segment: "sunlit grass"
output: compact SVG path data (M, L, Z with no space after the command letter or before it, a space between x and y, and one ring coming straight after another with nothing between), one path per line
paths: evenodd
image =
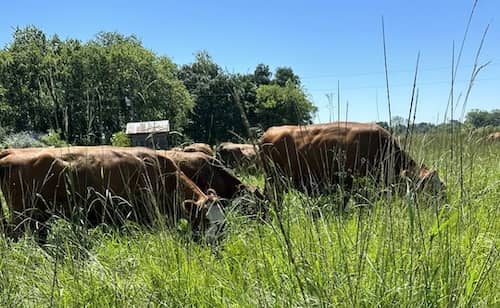
M226 237L217 249L192 241L183 228L155 231L132 226L126 233L102 228L86 230L61 221L52 228L47 245L42 247L27 237L16 242L0 239L0 306L145 306L149 304L169 306L325 306L494 306L500 303L498 250L500 229L499 217L500 183L500 145L467 142L462 152L465 172L463 195L461 189L457 154L451 159L448 145L438 136L427 136L414 141L426 149L413 151L414 155L437 168L441 176L447 180L448 201L440 203L429 197L420 195L371 197L371 205L358 207L354 197L347 211L337 212L335 195L312 199L295 192L286 193L282 215L278 218L273 212L269 221L261 222L246 218L235 212L228 213L229 224ZM242 175L247 183L263 186L263 177L258 175Z

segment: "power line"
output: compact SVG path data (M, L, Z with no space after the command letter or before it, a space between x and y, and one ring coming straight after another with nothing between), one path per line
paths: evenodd
M377 89L386 87L383 85L377 85L379 86L371 86L349 87L343 87L343 90L348 90L369 89ZM450 82L448 79L447 81L425 82L421 82L417 83L418 86L449 84ZM337 89L330 88L326 88L324 89L308 89L307 92L335 92L336 90ZM476 83L480 81L500 81L500 78L485 78L483 79L476 79L475 82ZM412 85L408 83L406 84L402 84L390 85L390 88L405 87L409 87ZM467 83L471 81L467 79L463 79L465 80L456 81L455 84L460 83Z
M339 79L351 77L367 76L376 75L382 75L386 73L383 71L376 72L363 72L348 74L331 74L307 75L299 78L302 79L319 79L326 78ZM423 69L419 69L419 72L442 71L443 70L451 70L451 66L442 66L444 67L439 67ZM399 73L414 73L414 70L392 70L387 72L390 74ZM500 65L500 63L489 63L488 67ZM464 65L460 68L472 68L474 65Z

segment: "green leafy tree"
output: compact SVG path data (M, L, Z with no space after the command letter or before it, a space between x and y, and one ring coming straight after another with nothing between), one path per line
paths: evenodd
M253 78L253 80L256 86L271 84L271 80L272 74L268 65L262 64L258 64L254 71Z
M496 109L489 112L476 109L467 113L466 118L466 123L471 125L476 128L480 127L491 126L500 126L500 109Z
M297 86L300 86L300 79L298 75L296 75L290 67L278 67L274 75L273 83L278 84L276 85L284 86L289 82Z
M97 137L105 135L106 140L114 132L123 128L127 121L139 121L169 119L172 127L178 131L183 131L189 111L193 108L193 102L187 90L177 76L177 67L167 57L158 57L150 51L142 47L141 43L133 36L127 37L114 33L100 33L95 40L85 45L86 60L84 64L85 77L84 86L87 102L87 125L90 131L97 132Z
M0 68L3 97L2 109L7 113L2 118L6 125L12 126L19 130L36 130L40 127L43 132L50 128L52 119L51 114L52 107L51 102L42 91L44 80L47 72L46 59L49 50L47 38L43 32L33 27L28 27L24 29L18 28L14 31L13 40L6 48L1 59Z
M310 100L309 101L303 91L292 82L287 82L284 87L276 84L270 85L262 85L257 90L257 104L256 115L261 126L265 129L271 126L277 125L296 124L308 124L312 123L312 114L318 110Z
M186 124L188 115L194 105L192 98L182 82L177 77L177 66L165 57L160 57L143 47L140 41L134 36L126 36L112 32L100 32L94 40L85 43L72 39L62 40L56 35L49 39L41 30L31 27L15 29L11 43L0 52L0 125L13 128L18 131L46 131L51 128L61 133L62 138L72 143L96 144L108 140L112 133L121 130L129 120L138 121L168 119L175 130L182 131Z
M230 140L234 140L239 136L246 137L245 121L246 113L241 104L242 88L238 77L227 74L216 64L207 52L202 51L196 54L194 63L181 67L179 75L193 97L196 103L194 110L190 117L190 125L188 131L189 136L196 141L212 144L223 141Z
M300 86L300 78L294 74L292 68L278 68L274 78L267 65L259 64L252 75L238 75L238 84L241 88L241 99L248 121L250 127L254 130L262 130L270 126L286 123L292 124L303 124L310 123L312 118L312 113L316 112L316 107L308 100L304 91ZM291 114L282 114L286 111L293 110Z
M287 123L309 123L315 109L300 86L300 78L288 67L277 68L273 77L268 65L259 64L251 74L230 74L223 71L206 52L197 53L194 63L178 68L169 58L160 56L145 48L137 37L111 32L100 32L92 41L84 42L73 39L62 40L56 35L49 37L35 27L18 28L14 31L12 40L4 49L0 49L0 126L13 131L45 132L52 128L63 141L73 144L95 144L109 142L113 132L122 130L128 121L170 120L172 129L189 139L211 143L250 137L252 127L262 128Z

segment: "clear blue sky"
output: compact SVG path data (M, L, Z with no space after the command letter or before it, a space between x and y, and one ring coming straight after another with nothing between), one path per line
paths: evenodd
M419 99L416 121L442 122L449 95L453 41L459 49L473 0L462 0L306 1L102 1L58 1L20 0L2 2L0 17L0 45L5 46L10 40L15 26L35 25L50 35L57 33L62 38L77 38L84 41L91 39L98 31L117 31L121 33L137 35L146 47L161 55L166 55L179 64L192 63L194 53L200 50L207 50L218 64L230 72L251 73L258 63L268 64L273 70L279 66L290 66L302 79L304 87L319 110L314 121L323 122L337 118L337 82L340 81L342 118L344 120L348 101L348 119L358 121L388 120L384 68L381 19L383 14L385 22L392 114L407 116L417 52L422 52L418 79ZM500 108L500 0L479 0L457 75L456 96L465 92L477 48L486 25L491 24L480 59L481 63L492 61L478 76L466 109L474 108L487 109ZM333 94L333 112L329 105L326 94Z

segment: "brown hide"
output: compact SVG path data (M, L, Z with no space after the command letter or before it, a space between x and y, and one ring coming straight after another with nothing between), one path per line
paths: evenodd
M228 167L232 168L236 168L242 166L247 166L255 162L257 158L257 146L250 144L239 144L228 142L224 142L219 145L216 150L218 156Z
M212 196L207 196L177 168L176 164L169 158L157 155L155 151L144 148L125 148L100 146L93 147L10 149L0 152L0 175L1 187L11 212L10 224L16 226L29 221L45 222L53 214L68 218L76 214L77 208L82 209L81 218L92 225L103 223L121 223L125 218L148 224L152 223L157 213L174 221L182 217L189 219L195 227L204 222L207 207L214 201ZM181 200L187 199L181 207L174 199L178 195L174 192L180 192Z
M263 197L257 189L252 187L248 187L243 183L239 179L223 166L223 164L217 159L200 152L195 152L191 153L174 151L158 151L161 155L165 155L171 159L179 166L180 170L194 182L200 189L206 193L211 189L215 190L218 196L226 199L230 199L234 197L242 191L248 191L254 193L259 199Z
M264 202L264 197L256 187L247 186L243 183L234 175L217 159L200 152L191 153L175 151L158 151L160 155L164 155L174 161L179 167L183 173L187 176L203 191L208 194L212 190L216 191L217 196L227 200L236 198L242 196L246 196L244 199L232 204L237 204L237 209L241 212L252 216L261 214L266 215L266 210Z
M270 181L276 182L283 175L291 179L295 188L307 192L312 192L332 185L343 184L346 190L351 190L353 176L373 175L377 180L383 180L387 184L392 182L400 175L403 170L417 181L423 181L431 176L436 175L434 171L430 171L424 166L418 168L416 163L405 153L401 150L398 144L386 130L376 124L346 122L301 126L290 126L270 127L261 138L261 152L263 156L264 167Z
M489 142L499 142L500 140L500 132L495 132L490 134L489 134L486 139Z
M183 151L186 152L199 152L212 156L214 155L214 153L210 145L203 143L194 143L192 144L187 146L183 148Z

